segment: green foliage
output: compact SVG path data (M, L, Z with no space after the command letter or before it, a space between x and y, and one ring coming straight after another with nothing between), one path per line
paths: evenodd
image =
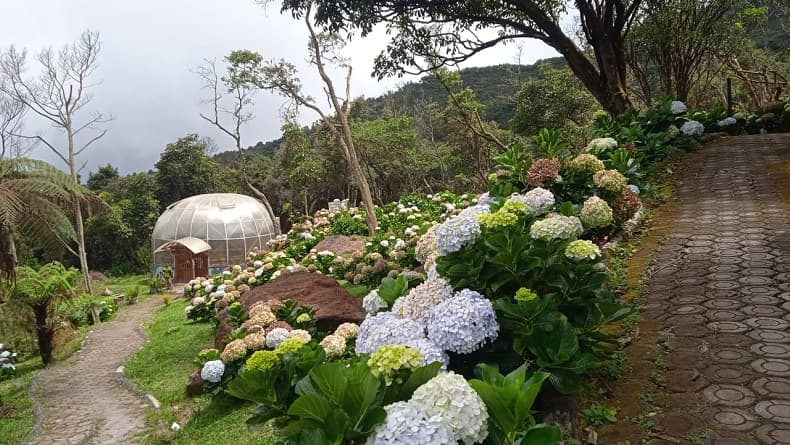
M598 403L594 403L582 411L582 413L586 419L591 425L600 426L609 423L613 423L617 421L617 410L604 404Z
M95 296L84 294L60 303L56 309L57 314L63 316L68 320L76 327L92 325L93 323L92 314L95 310L99 317L99 321L104 322L108 321L114 317L117 312L118 308L115 298L111 296L105 297Z
M166 146L155 166L157 170L156 179L158 187L158 200L162 208L184 198L199 194L217 192L221 191L222 181L219 165L207 156L207 143L199 138L197 134L189 134Z
M562 432L558 427L535 423L532 407L544 381L550 376L546 373L536 372L527 379L527 365L523 364L504 377L497 368L484 364L479 364L476 370L479 378L468 381L485 403L489 414L489 433L486 443L497 445L527 444L532 445L551 445L562 441Z
M378 290L378 295L391 307L398 298L407 294L409 287L407 277L400 275L395 279L388 277L382 279L381 284Z
M551 64L545 63L539 66L540 72L538 76L523 83L516 96L516 105L513 116L510 122L511 129L518 134L531 135L536 133L543 128L555 128L561 134L564 139L577 143L584 139L585 128L591 121L593 112L598 108L595 100L568 68L556 69Z
M568 150L568 143L563 139L560 131L556 130L550 130L546 128L541 128L537 133L531 137L532 144L532 148L537 158L541 158L558 159L562 160L568 157L570 154Z
M315 315L317 308L307 305L300 305L293 300L287 299L282 301L282 305L274 312L278 320L284 321L296 329L302 329L306 330L312 334L316 334L316 319Z
M534 219L530 216L521 216L516 224L492 230L484 229L474 244L465 247L458 251L439 258L436 269L456 289L468 288L478 291L493 300L501 330L508 334L499 336L513 342L509 346L516 357L508 359L509 362L526 360L551 373L551 383L562 392L572 392L579 389L581 376L601 363L595 354L601 353L600 343L610 339L599 331L601 327L625 316L630 310L618 303L611 291L604 288L607 274L598 270L595 263L601 260L577 262L566 257L564 253L570 240L541 241L532 238L529 234ZM540 296L527 301L512 298L523 287L531 289Z
M329 230L334 234L339 234L348 236L357 235L366 235L368 232L363 212L360 210L356 216L351 214L346 210L342 210L331 222Z
M100 166L96 172L90 172L88 177L87 184L86 184L89 190L96 192L103 190L112 181L120 177L118 169L110 164L104 166Z

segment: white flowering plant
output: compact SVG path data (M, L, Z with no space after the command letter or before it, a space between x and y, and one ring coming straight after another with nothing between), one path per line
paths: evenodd
M18 353L13 351L5 346L4 344L0 343L0 381L13 378L16 374L16 364Z

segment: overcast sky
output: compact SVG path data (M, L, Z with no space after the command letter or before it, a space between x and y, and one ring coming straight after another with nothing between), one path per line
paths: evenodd
M109 134L83 154L83 161L88 161L83 177L100 165L111 163L125 173L151 169L166 144L189 133L213 137L221 148L232 148L231 142L198 116L207 106L201 103L201 82L191 71L206 58L219 60L231 50L244 48L259 51L266 58L284 58L298 65L305 88L317 98L320 93L318 76L306 66L306 31L303 24L279 13L279 5L263 9L252 0L136 0L132 1L84 0L26 0L3 2L3 25L0 29L0 43L4 48L12 44L35 53L48 46L58 48L76 39L86 27L100 32L102 46L96 78L103 82L94 89L94 99L88 109L114 115L116 120L106 125ZM345 53L353 61L352 95L373 97L395 88L410 78L377 80L370 77L373 59L387 41L382 32L365 39L357 38L347 46ZM260 140L267 141L279 137L281 123L279 111L283 98L263 93L257 97L255 112L256 118L243 133L245 146ZM481 66L515 62L517 50L515 44L487 50L469 61L465 66ZM554 51L538 41L527 41L522 56L523 64L554 55ZM57 143L65 139L29 114L27 132L44 134ZM32 155L56 163L60 161L40 146ZM316 117L307 110L300 116L303 122L313 122Z

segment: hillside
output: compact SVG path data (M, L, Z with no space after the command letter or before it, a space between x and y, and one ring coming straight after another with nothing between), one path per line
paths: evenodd
M539 61L530 65L505 64L492 66L467 68L460 71L464 86L472 88L476 93L478 98L486 107L485 118L494 121L502 128L507 128L515 106L512 99L521 83L537 74L540 64L547 62L555 66L565 66L564 58L552 58ZM395 90L378 97L361 99L364 118L373 120L383 117L386 109L413 110L416 105L434 102L443 107L447 101L447 92L433 76L425 76L417 82L410 82ZM259 142L247 149L250 154L261 154L269 157L273 155L281 140L281 138L266 142ZM237 159L237 153L233 149L213 156L217 162L227 165Z

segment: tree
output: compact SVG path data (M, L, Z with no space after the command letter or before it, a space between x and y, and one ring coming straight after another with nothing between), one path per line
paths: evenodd
M542 128L556 128L563 131L565 140L573 140L581 128L587 125L591 120L593 112L597 109L595 100L582 86L568 69L557 69L547 64L540 66L540 73L538 77L532 78L523 83L516 97L516 108L510 124L511 130L522 135L529 136L535 134Z
M309 62L316 68L323 84L327 99L331 105L334 115L325 112L315 99L304 93L294 65L284 60L267 62L260 71L250 73L248 78L262 88L274 91L291 100L293 107L292 112L296 113L299 107L305 107L314 111L319 115L324 126L334 139L343 157L346 161L361 192L369 234L374 235L378 224L370 186L358 158L349 122L349 116L351 109L351 78L352 68L348 60L341 56L340 52L344 45L343 39L336 34L318 33L314 29L309 12L303 16L309 35L308 46ZM328 63L346 70L345 87L345 98L340 98L334 83L327 71Z
M282 155L283 164L281 164L287 183L301 201L305 215L309 215L311 211L310 200L310 193L326 174L326 166L324 160L316 153L308 136L303 129L292 123L287 123L282 127L283 137L283 142L280 148Z
M344 30L349 32L360 31L363 36L370 33L377 24L385 23L392 39L376 61L375 72L378 76L429 71L439 67L455 65L486 49L501 43L526 38L538 39L558 51L566 60L571 70L606 110L612 114L619 114L630 106L627 90L624 41L642 0L508 0L493 2L484 2L473 0L284 0L282 9L300 17L315 9L315 20L332 32ZM575 11L580 30L581 44L574 41L574 35L566 32L565 17L570 10ZM488 29L496 33L490 38L483 37Z
M32 310L34 316L39 352L44 364L47 365L53 363L53 339L55 331L54 322L51 318L51 312L56 306L58 302L71 298L74 294L74 287L79 278L79 271L72 268L66 269L61 263L53 262L45 265L37 270L26 266L20 267L17 272L17 278L15 282L11 283L9 291L9 302L14 305L26 307Z
M653 95L650 91L652 85L647 76L654 71L658 73L660 92L686 102L694 87L705 81L707 77L721 71L727 62L745 42L746 36L741 21L741 13L745 6L743 0L644 0L637 23L628 39L628 62L642 90L642 97L650 101Z
M53 142L39 135L24 137L41 142L60 158L68 167L70 175L78 182L79 167L77 157L106 134L106 130L98 131L95 127L112 119L99 112L93 112L87 119L81 120L82 112L92 99L90 91L96 84L91 78L95 72L101 45L98 33L86 29L75 43L66 46L56 53L50 48L41 51L36 58L42 69L38 79L27 77L27 50L19 51L12 45L0 57L0 76L4 77L0 85L0 91L26 107L31 112L65 133L66 139L65 144ZM73 199L73 209L77 234L78 255L86 289L91 292L90 277L85 246L84 224L80 199ZM76 143L88 131L95 131L94 135L85 137L84 142Z
M197 134L190 134L172 143L168 144L155 165L157 172L156 179L158 187L158 198L161 209L181 199L198 194L209 193L217 191L220 180L219 172L220 166L206 155L206 144L200 140Z
M104 189L110 182L119 177L119 173L118 169L110 164L99 167L96 172L90 172L87 182L87 186L89 190L96 192Z
M73 178L47 163L42 161L24 158L0 158L0 273L6 278L12 278L18 261L15 237L20 234L36 241L36 247L51 248L57 245L73 252L69 244L77 239L74 228L64 208L67 204L84 198L82 190Z
M19 136L22 132L24 119L27 109L23 103L8 95L2 93L4 88L0 87L0 158L5 157L18 157L23 156L29 152L32 148L32 144L27 143L31 142Z
M246 186L264 205L277 233L280 233L280 224L266 195L252 183L247 172L247 164L242 141L241 129L255 117L250 108L254 107L254 98L259 89L252 80L252 76L261 71L262 57L258 54L251 51L241 50L231 52L225 59L229 69L225 77L220 78L217 72L216 63L208 60L196 70L196 74L204 81L204 88L211 92L212 97L206 101L212 108L211 115L199 114L202 118L233 139L238 153L237 163L242 178ZM221 105L226 95L230 95L232 107L228 109ZM222 116L229 116L229 123L222 122Z

